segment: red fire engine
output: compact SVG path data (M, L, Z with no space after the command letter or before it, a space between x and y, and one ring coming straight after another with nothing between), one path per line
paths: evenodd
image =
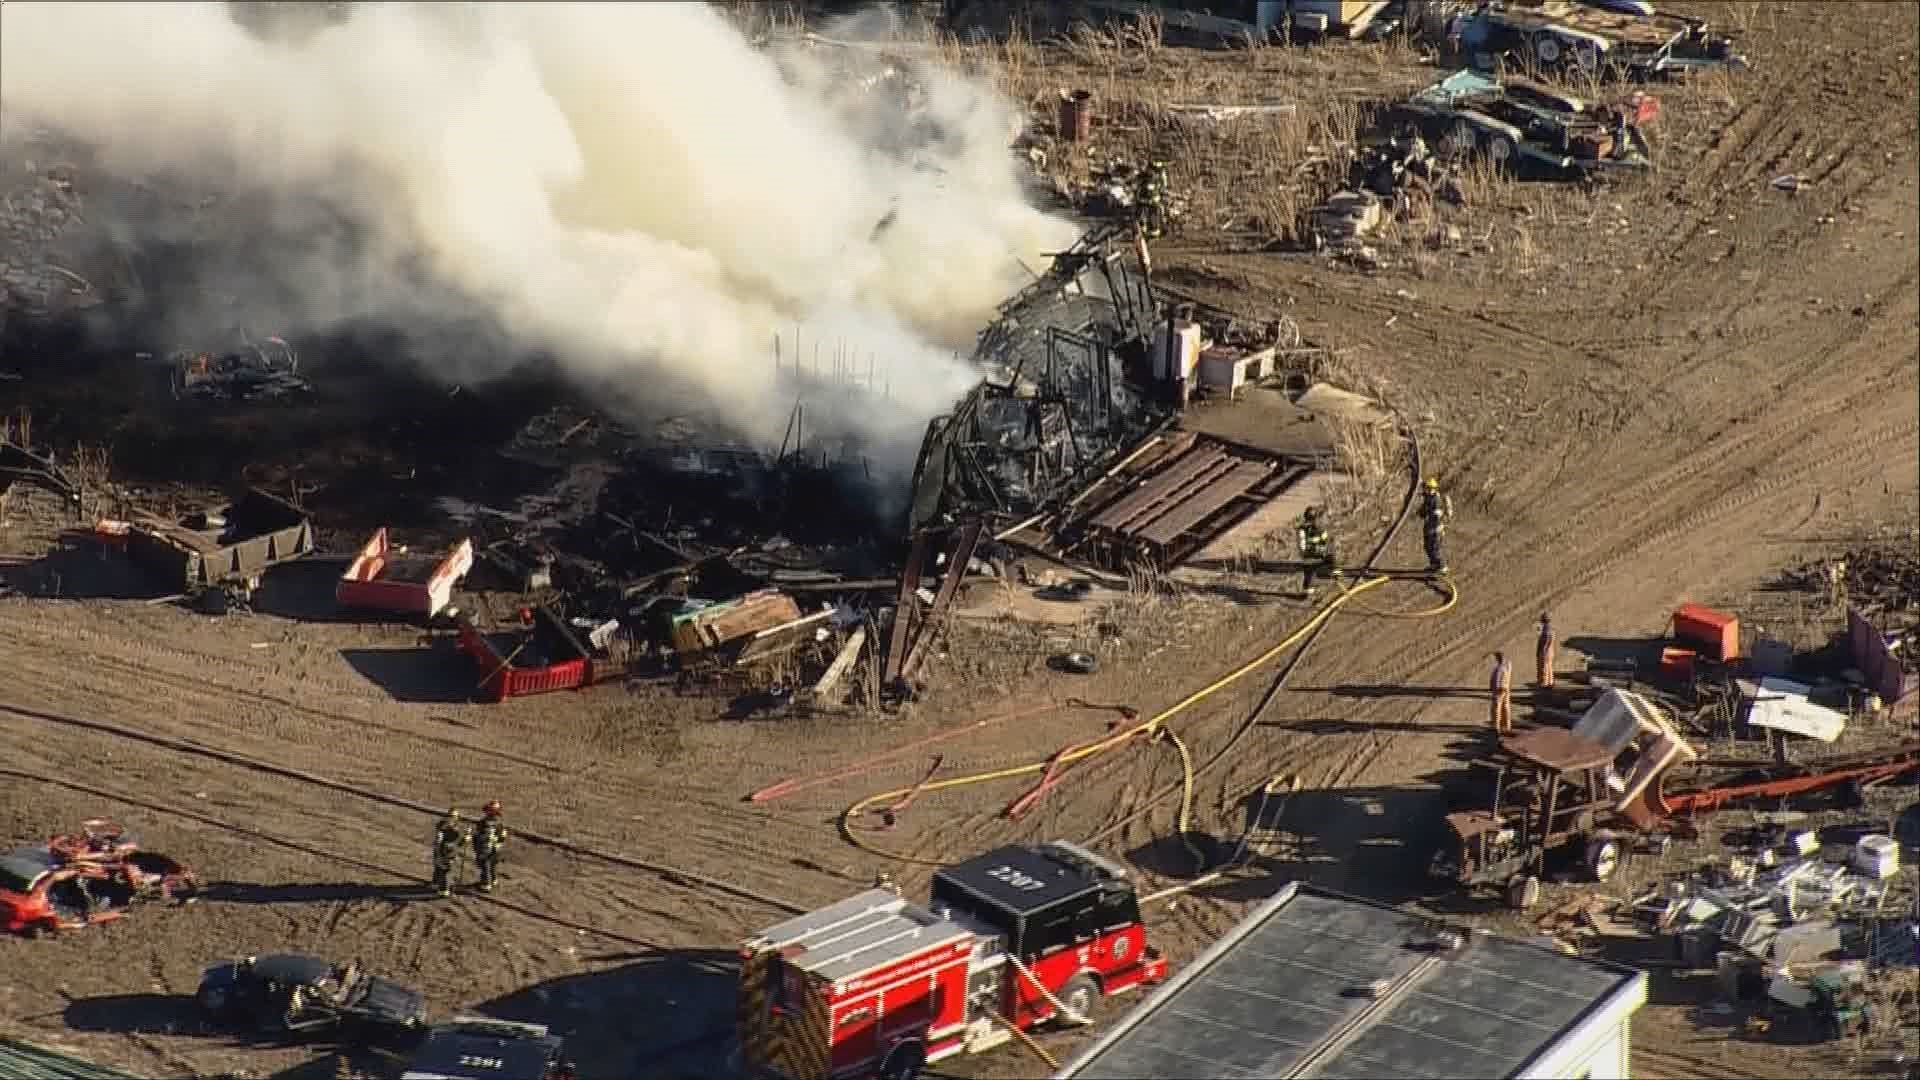
M1067 841L1055 841L1036 847L1008 846L934 873L928 905L907 902L891 889L877 888L773 927L743 945L739 1007L741 1058L752 1073L789 1080L825 1080L876 1075L887 1080L913 1080L925 1064L962 1052L978 1052L1011 1039L1006 1024L1028 1029L1065 1012L1084 1018L1096 999L1164 978L1167 960L1146 945L1135 891L1123 867Z

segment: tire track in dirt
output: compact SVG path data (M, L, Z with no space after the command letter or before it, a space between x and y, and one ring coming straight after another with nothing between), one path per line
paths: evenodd
M400 870L320 847L303 840L219 819L199 812L47 772L0 766L0 775L19 782L57 787L154 813L185 819L206 827L362 871L378 873L394 879L426 885L426 881ZM475 896L477 901L570 931L592 935L650 951L664 950L669 947L621 932L576 922L496 896Z
M1461 650L1478 644L1483 634L1541 608L1551 608L1558 601L1647 550L1778 492L1805 482L1809 478L1882 446L1920 437L1920 421L1907 419L1879 426L1849 440L1844 447L1773 475L1761 483L1748 483L1746 477L1736 475L1723 478L1718 485L1720 494L1710 503L1653 532L1639 532L1638 538L1616 547L1615 551L1572 575L1559 578L1560 584L1544 596L1534 591L1496 593L1495 611L1451 632L1448 640L1393 668L1367 672L1364 676L1386 686L1405 682ZM1559 561L1574 566L1585 561L1578 556L1609 546L1620 534L1635 535L1634 526L1669 516L1672 502L1695 502L1693 494L1685 492L1631 518L1632 525L1602 534ZM1749 471L1759 473L1757 464Z
M436 817L440 811L407 799L224 750L195 745L163 736L146 734L99 721L83 719L0 703L1 712L54 725L78 728L178 753L208 758L239 769L325 789L404 810ZM806 910L800 905L766 895L732 881L720 881L694 871L589 848L577 842L521 829L514 831L519 844L536 846L649 874L692 892L722 893L796 913ZM399 875L413 881L410 875Z
M290 712L358 729L369 728L395 735L556 774L570 772L559 765L475 744L470 740L452 738L382 721L373 716L349 714L305 704L259 689L218 682L204 675L184 675L122 655L113 655L96 648L66 650L68 658L81 660L84 667L113 666L141 680L163 684L182 691L220 694L246 701L262 701ZM92 646L118 647L125 641L67 625L65 634L50 632L43 622L28 633L21 624L0 625L0 639L11 642L17 655L29 644L43 646L49 638L63 637ZM192 660L199 654L176 649L141 648L143 652ZM211 666L250 672L259 678L271 677L236 661Z

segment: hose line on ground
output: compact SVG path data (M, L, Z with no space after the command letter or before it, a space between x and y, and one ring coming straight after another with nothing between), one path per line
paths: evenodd
M945 861L917 857L886 850L863 839L853 827L853 821L877 804L889 803L911 793L925 794L1043 772L1051 761L1065 766L1124 744L1139 735L1155 735L1167 721L1263 667L1319 627L1356 596L1390 581L1388 577L1372 577L1360 582L1328 601L1308 620L1276 644L1233 671L1142 722L1073 751L1023 765L939 780L914 788L900 788L867 796L849 806L840 816L840 831L845 839L867 853L900 862L936 867L947 865ZM1188 820L1188 810L1183 807L1182 821ZM1187 782L1190 800L1191 772Z

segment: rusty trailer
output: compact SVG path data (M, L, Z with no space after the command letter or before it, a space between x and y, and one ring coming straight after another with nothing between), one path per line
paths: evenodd
M126 533L126 549L131 562L155 578L191 592L218 585L241 584L251 589L268 567L305 556L314 550L312 527L306 515L291 503L255 488L225 508L173 522L148 514L132 524Z

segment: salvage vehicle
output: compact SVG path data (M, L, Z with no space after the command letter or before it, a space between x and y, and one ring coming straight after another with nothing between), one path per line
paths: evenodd
M44 845L20 847L0 856L0 929L32 935L45 931L77 929L122 918L135 901L146 899L188 899L199 885L193 872L173 858L144 850L118 825L105 819L88 819L77 833L54 836Z
M446 1023L433 1026L402 1072L399 1080L575 1080L575 1068L565 1051L564 1040L542 1025L475 1016L459 1016Z
M175 398L222 399L233 401L255 401L311 392L312 385L298 375L298 357L291 344L278 337L270 337L261 342L246 342L240 350L219 354L189 350L175 351L169 358L172 393Z
M206 968L196 994L196 1002L207 1019L222 1026L285 1034L344 1029L379 1038L420 1033L426 1026L425 998L419 991L364 972L357 963L336 964L313 955L288 953L248 956Z
M1532 67L1535 71L1597 78L1608 73L1644 80L1709 67L1747 67L1726 37L1709 34L1705 19L1655 11L1652 5L1611 0L1487 0L1474 9L1456 16L1448 30L1478 70L1493 71L1505 62Z
M1502 170L1530 169L1555 176L1583 175L1614 169L1645 170L1652 168L1649 147L1641 128L1659 112L1657 100L1641 95L1620 106L1596 106L1572 95L1522 80L1502 81L1464 69L1419 92L1394 110L1390 121L1414 127L1435 141L1441 156L1459 158L1478 153Z
M1068 841L1005 847L934 872L928 905L907 901L891 888L879 887L771 928L742 944L739 1018L742 1061L756 1074L794 1080L878 1076L886 1080L913 1080L927 1064L959 1053L983 1051L1013 1038L1012 1032L1053 1020L1084 1023L1098 999L1164 979L1168 961L1146 944L1136 892L1123 867Z
M1429 868L1434 876L1464 887L1503 885L1522 875L1543 876L1546 861L1579 858L1591 880L1605 882L1618 867L1622 851L1621 834L1599 827L1612 815L1614 799L1607 777L1616 755L1608 746L1559 728L1535 729L1504 738L1495 759L1496 775L1490 807L1446 814L1447 836Z
M314 549L312 524L305 512L284 499L256 487L222 508L198 512L174 521L143 512L130 522L100 521L95 531L123 545L130 561L157 582L196 597L250 597L268 568L309 555Z

